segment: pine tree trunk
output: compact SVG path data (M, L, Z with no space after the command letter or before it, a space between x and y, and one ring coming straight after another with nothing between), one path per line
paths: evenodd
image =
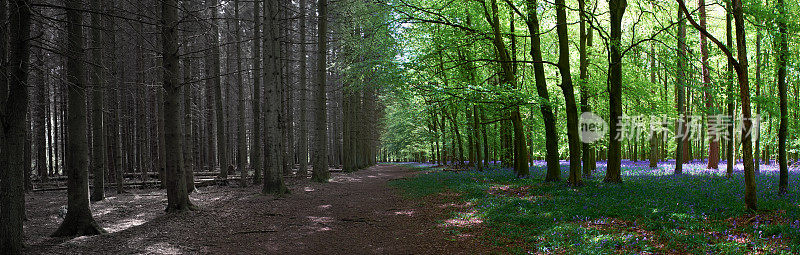
M211 44L212 58L211 68L213 69L211 74L214 81L215 96L216 126L216 140L217 144L216 149L218 157L218 165L220 169L220 173L219 177L221 180L220 185L227 185L228 168L227 141L225 130L225 112L223 108L223 90L221 82L220 67L220 48L218 35L217 16L217 0L207 0L207 3L210 9L213 24L212 27L212 46Z
M260 1L254 1L254 5L253 10L255 27L254 25L253 56L253 89L252 106L253 112L252 116L253 120L252 145L251 144L252 151L250 155L250 160L254 175L253 181L255 185L261 183L261 163L261 148L262 144L261 139L261 91L262 87L261 76L262 78L261 67L261 16Z
M307 172L309 159L308 158L308 139L309 141L308 132L308 101L307 60L307 48L306 44L307 26L306 27L307 20L306 16L307 12L307 7L306 0L300 0L299 20L300 24L300 40L299 44L300 50L299 77L299 118L298 148L297 151L298 155L299 167L297 175L304 178L309 173Z
M0 165L4 166L0 171L0 189L2 204L0 208L0 232L4 234L0 238L0 250L5 254L22 254L24 246L23 227L23 221L25 217L25 203L23 181L24 165L31 162L25 162L23 157L25 142L29 128L25 116L28 111L28 101L29 97L27 84L30 44L29 39L31 18L30 1L16 0L9 3L10 14L8 18L8 32L5 26L1 29L0 60L6 62L6 34L9 34L9 53L7 65L4 65L0 71L7 79L0 79L0 106L5 114L0 125L0 142L2 146L0 150ZM6 17L5 1L0 8L0 20L5 23Z
M167 205L166 212L171 213L196 209L189 199L184 175L183 132L183 122L184 116L181 116L182 87L179 81L179 58L178 35L177 31L179 25L177 0L164 0L161 5L162 17L162 42L164 75L164 105L161 109L165 117L165 125L166 165L165 171L166 175Z
M64 220L52 236L57 237L95 235L106 232L95 222L89 207L88 180L88 147L87 138L86 79L84 71L83 33L82 14L78 11L84 8L81 0L76 1L66 1L67 31L67 49L72 49L67 57L66 71L67 77L67 82L71 84L71 89L68 90L67 145L69 149L66 153L67 191L68 195L67 206L68 210Z
M192 114L192 76L192 65L191 60L188 56L182 60L183 64L184 83L181 87L183 95L183 115L184 121L183 125L184 131L184 142L185 146L184 157L184 178L187 192L191 193L195 190L194 179L194 169L195 165L194 156L195 151L193 143L194 139L193 135ZM185 42L186 52L189 52L191 48L191 42ZM160 117L165 115L160 114ZM159 148L166 148L163 146Z
M211 50L204 51L205 86L204 90L205 98L205 109L204 111L206 126L204 135L206 140L206 166L208 171L215 171L217 163L215 123L216 115L215 117L214 94L215 85L219 81L218 77L219 67L219 55L215 54L219 46L218 37L216 30L217 23L215 19L209 20L209 29L212 33L207 33L205 39L205 46ZM211 19L217 16L213 12L211 7L216 4L216 0L206 0L206 6L209 11L208 15Z
M280 195L288 192L283 181L282 172L280 140L281 138L279 123L278 123L281 99L278 92L280 84L278 78L279 73L277 48L279 45L277 35L277 5L274 1L265 0L264 5L263 15L265 19L264 30L264 53L265 61L264 63L266 104L264 109L266 117L265 122L266 135L265 146L264 178L263 182L262 193Z
M104 105L104 88L106 82L104 72L101 68L103 64L103 57L102 50L104 46L102 32L100 28L102 22L100 15L103 11L103 7L100 0L92 0L92 8L96 11L91 14L91 20L93 27L91 33L93 49L91 51L93 62L96 63L92 68L93 72L92 86L92 140L93 158L92 162L93 180L93 187L91 195L91 201L100 201L104 199L104 186L106 162L105 127L103 103Z
M237 114L238 118L237 123L237 167L241 175L240 186L245 187L247 186L247 144L245 121L245 106L244 93L245 87L242 75L243 71L242 66L242 61L241 32L239 10L239 0L234 0L235 23L236 59L236 74L236 81L238 85L237 108Z
M34 107L34 113L31 117L33 121L33 141L35 149L35 163L36 167L35 171L42 182L47 182L49 169L48 165L47 144L47 129L45 124L48 120L49 108L49 91L47 88L48 84L45 77L44 62L44 50L36 48L35 53L36 65L43 68L39 70L36 75L37 79L35 83L30 85L34 87L37 102ZM41 29L42 25L34 27L34 29Z
M107 25L110 29L107 36L109 44L107 48L109 51L109 58L112 63L110 66L112 80L117 82L113 95L114 113L113 111L114 124L112 128L113 137L114 165L116 189L118 195L125 192L124 188L123 151L123 139L122 132L123 120L121 117L123 109L122 106L122 90L123 84L117 78L117 72L120 66L116 57L116 34L117 30L115 20L115 18L108 18L108 23ZM109 14L113 15L116 14L116 3L109 3L110 7Z
M327 0L319 0L318 5L318 13L317 58L317 81L314 88L315 104L315 110L314 155L313 153L314 160L312 176L312 181L323 182L327 182L330 177L327 160L327 119L326 89L327 81L327 27L328 9Z

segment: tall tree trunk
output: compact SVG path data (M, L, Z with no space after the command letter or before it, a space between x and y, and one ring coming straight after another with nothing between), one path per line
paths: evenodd
M777 69L777 79L780 102L780 121L778 133L778 161L780 174L779 175L779 193L786 194L788 190L788 173L787 156L786 152L787 148L788 108L786 76L787 72L787 63L789 56L787 24L786 22L787 16L787 8L784 3L784 0L777 0L777 7L780 14L778 21L779 32L777 38L778 53L776 65ZM737 35L739 34L737 29Z
M117 33L116 21L114 17L108 17L107 27L110 28L107 35L109 58L111 62L110 68L112 80L117 83L114 91L112 94L113 98L114 110L113 114L114 122L112 129L113 136L114 166L114 173L117 194L121 194L125 192L124 187L123 153L122 118L122 89L123 85L117 77L120 65L116 57L116 31ZM109 3L109 15L116 15L116 3Z
M704 93L706 104L706 114L709 127L715 126L716 120L711 116L718 113L714 107L714 100L712 90L712 85L710 75L710 70L708 63L709 54L707 44L707 39L705 35L701 33L700 38L700 43L702 59L702 76L703 86L705 90ZM713 128L708 128L709 142L709 151L707 169L717 169L719 162L719 139ZM698 0L700 21L700 26L706 29L706 13L705 0Z
M25 217L25 205L23 181L24 165L31 163L24 161L23 156L25 140L29 131L25 116L28 111L28 71L30 43L29 39L31 18L30 2L25 0L14 0L8 5L10 12L8 25L9 43L9 56L7 64L2 66L0 81L0 107L4 113L0 127L0 142L2 146L0 150L0 165L5 166L0 171L0 191L2 203L0 210L0 231L3 233L0 238L0 251L5 254L22 254L24 242L23 234L23 221ZM6 62L6 27L0 33L2 45L0 49L0 60ZM0 21L5 21L6 17L5 0L0 8Z
M40 48L35 50L34 57L37 66L42 67L36 74L37 79L35 83L30 85L34 88L37 102L34 107L34 113L31 117L33 121L33 136L35 149L35 161L36 169L35 171L42 182L47 182L49 169L48 165L47 144L47 133L49 129L45 124L48 120L49 108L49 91L45 73L47 72L44 62L45 55L43 49ZM34 27L34 30L41 29L41 25Z
M164 90L164 106L160 110L164 111L165 121L165 141L167 157L165 170L167 197L168 203L166 211L170 213L196 209L189 199L184 175L183 132L183 116L181 116L181 107L182 91L179 79L179 62L178 29L179 21L177 12L178 8L178 0L165 0L161 2L162 20L162 46Z
M565 0L555 0L556 10L556 28L558 36L559 46L559 60L558 65L561 78L561 82L560 86L564 94L567 116L567 128L570 157L570 172L568 182L571 186L580 186L584 184L581 178L581 143L578 132L578 109L576 103L570 68L570 58L568 33Z
M68 93L67 145L66 162L68 194L67 205L68 210L64 220L59 227L52 235L54 237L96 235L105 232L94 220L89 207L88 180L88 153L87 130L86 93L86 79L84 71L83 28L81 10L84 6L81 0L66 1L67 31L67 48L69 52L66 66L67 82L71 84Z
M225 113L223 110L223 90L221 82L220 67L220 55L217 19L217 0L206 0L207 4L211 12L212 31L211 32L212 42L211 48L212 56L211 58L212 78L214 82L215 95L216 127L216 140L217 144L216 148L218 157L218 165L220 168L220 173L219 177L221 180L220 185L227 185L227 177L228 173L227 169L228 163L226 130L225 125Z
M237 123L237 167L241 175L240 182L240 186L245 187L247 186L247 144L245 121L246 117L245 108L244 92L245 88L242 75L243 71L242 66L241 28L240 24L239 5L239 0L234 0L235 23L236 57L237 72L236 76L236 80L238 84L238 91L237 114L238 118Z
M484 6L485 15L487 20L492 27L493 33L492 42L495 47L498 57L498 59L501 63L502 74L501 79L503 83L510 84L510 89L519 89L515 75L512 57L510 56L502 37L500 30L500 25L497 1L491 0L491 15L488 9ZM514 137L512 142L514 150L514 163L513 168L517 177L525 177L529 175L529 169L527 163L527 149L525 145L525 136L519 106L516 99L511 104L510 108L511 114L510 118L513 127Z
M252 151L250 155L250 162L254 172L253 183L257 184L261 182L261 153L262 155L261 148L262 144L261 139L261 91L262 87L261 80L262 75L261 68L261 15L260 1L254 1L254 5L253 10L255 27L254 25L253 57L253 87L252 108L253 112L252 116L253 120L252 144L251 147Z
M326 96L327 60L327 18L328 9L327 0L319 0L318 5L318 36L317 40L318 46L317 52L318 56L317 71L317 82L315 85L315 112L314 155L314 162L312 176L312 180L319 182L327 182L330 177L327 160L327 118Z
M183 125L184 131L184 142L185 146L184 159L184 178L187 192L191 193L195 190L194 179L194 171L195 164L194 157L195 153L192 118L192 70L191 58L188 57L183 59L183 65L184 83L181 87L183 95L183 115L184 121ZM187 42L186 44L186 48L190 48L191 43Z
M479 125L480 120L479 115L479 109L477 104L472 104L472 118L473 116L472 123L472 135L474 139L474 148L476 156L476 166L477 170L482 171L484 167L484 159L485 155L482 152ZM438 148L438 143L437 146Z
M658 168L659 156L658 148L659 134L662 132L656 132L652 128L652 123L651 126L649 141L650 143L649 168ZM655 41L650 43L651 48L648 54L650 59L650 80L651 84L656 85L656 62ZM656 110L656 104L651 103L651 110L655 112ZM655 91L650 91L655 95L657 95L656 91L658 90L656 86Z
M627 0L609 0L610 18L610 24L611 28L610 37L610 49L608 78L609 100L610 126L610 137L609 141L607 171L604 182L617 183L621 183L621 147L620 140L615 137L618 132L618 127L622 113L622 52L621 40L622 34L622 21L627 5Z
M588 72L590 53L592 46L592 38L593 30L589 27L587 28L586 23L591 22L589 18L589 14L586 9L586 0L579 0L580 18L580 32L579 55L580 61L579 65L581 94L581 112L591 112L591 106L589 102L589 95L588 82L589 76ZM587 178L591 177L592 173L596 168L596 164L594 156L594 148L588 143L583 143L582 145L583 177Z
M547 166L545 181L559 181L561 178L561 172L558 151L558 133L556 127L556 118L553 112L552 107L547 89L546 79L541 48L539 22L537 11L537 0L527 0L528 16L527 24L531 37L531 53L534 69L535 82L539 101L540 109L543 119L545 130L545 146L546 151L545 155Z
M215 19L209 20L208 29L212 32L206 33L205 40L205 45L209 50L204 51L204 62L205 82L204 86L205 102L205 106L204 113L206 121L206 126L204 135L206 139L206 165L208 171L215 171L217 159L215 133L214 131L215 123L214 90L219 70L218 60L218 55L215 55L216 51L214 49L218 47L218 34L214 33L216 30L217 23ZM209 18L213 18L216 16L212 13L212 5L216 5L216 0L205 0Z
M760 98L761 92L761 86L762 80L761 76L762 64L762 56L761 47L762 35L761 30L757 30L756 47L756 92L755 96ZM756 174L760 173L760 157L759 157L761 149L760 138L761 125L760 124L761 108L761 104L757 102L756 109L756 115L759 119L759 124L756 126L754 131L755 135L755 143L754 158L755 162L754 164ZM760 20L758 24L762 24Z
M487 124L482 124L483 146L484 157L486 160L485 166L486 164L487 168L490 164L491 160L491 158L489 154L489 146L488 139ZM485 112L485 110L483 107L479 107L481 114L481 122L486 122L487 120Z
M156 93L158 108L159 108L156 113L157 144L158 152L157 150L158 161L156 162L157 166L157 171L159 176L160 186L162 189L166 188L166 148L165 125L165 117L164 112L162 109L165 104L164 92L163 88L156 88ZM188 87L191 85L181 86L184 87Z
M734 148L735 138L733 125L728 125L728 133L730 137L727 143L726 156L727 165L726 170L726 177L732 177L735 163L734 158ZM729 49L733 49L734 46L733 41L733 29L730 3L728 3L726 13L726 44ZM733 95L734 91L733 76L733 59L732 57L728 59L726 76L726 82L728 91L728 95ZM728 97L727 102L727 114L731 120L734 120L734 99Z
M468 128L467 133L468 155L468 167L476 167L476 152L474 144L475 142L474 136L473 113L470 106L468 105L465 110L466 112L466 116Z
M676 106L678 117L676 125L676 133L675 137L676 141L676 156L674 174L682 174L686 156L686 142L688 139L688 132L686 122L687 119L685 115L685 93L686 89L685 80L685 68L686 46L685 42L686 34L686 29L684 17L684 13L678 9L678 45L677 43L678 52L676 57L677 63L676 85L675 89L677 102Z
M263 15L265 19L264 30L264 53L265 61L264 63L266 104L264 109L266 117L265 122L266 136L265 144L264 181L263 179L262 193L280 195L288 191L283 181L282 172L280 140L281 138L280 129L278 121L280 108L280 98L277 92L279 88L278 69L279 71L276 47L279 47L277 35L277 7L274 1L265 0L264 5Z
M735 24L737 45L737 53L735 58L732 51L727 48L731 45L729 36L729 43L727 47L695 22L692 17L688 15L688 10L683 0L677 0L681 11L682 10L694 27L711 39L723 52L727 57L737 74L740 92L740 99L742 106L742 131L741 135L742 145L742 156L744 168L745 190L745 204L747 209L751 211L757 210L757 203L754 164L752 152L752 141L750 136L750 132L752 127L750 96L750 90L748 74L748 66L744 14L743 8L741 0L732 0L730 12ZM728 162L729 165L734 162Z
M93 158L92 162L93 180L93 187L91 195L91 201L100 201L104 199L104 186L106 162L105 125L103 108L104 100L105 74L101 67L103 64L103 45L104 47L102 32L100 29L102 21L100 15L104 11L100 0L92 0L91 7L95 10L91 15L92 29L91 34L93 47L91 52L92 61L96 64L92 66L92 130L92 140Z
M299 120L298 147L297 151L298 155L299 167L297 174L298 176L303 177L307 176L308 162L308 139L308 102L307 59L307 48L306 44L307 26L306 27L307 19L307 5L306 0L300 0L299 11L299 16L300 28L298 32L300 33L300 40L299 45L300 49L299 78L298 90L299 98Z
M757 205L756 188L754 172L754 164L752 150L752 142L750 134L752 127L749 78L748 77L748 61L747 56L744 12L741 0L733 0L733 15L736 31L738 66L737 71L739 82L743 124L742 137L742 158L744 167L745 187L745 202L747 209L753 211L757 210ZM784 86L783 94L785 99L785 88ZM785 160L785 151L783 151L784 155Z
M47 171L43 177L42 181L47 182L50 176L54 173L56 165L56 157L54 152L54 148L56 144L54 140L53 130L54 126L53 121L55 120L54 115L54 111L50 110L56 108L51 108L51 103L55 100L51 100L51 84L48 71L43 71L43 82L44 80L43 88L45 95L44 102L46 136L47 142L46 141L47 151L46 150L47 158L47 164L48 166ZM46 67L44 64L42 67Z

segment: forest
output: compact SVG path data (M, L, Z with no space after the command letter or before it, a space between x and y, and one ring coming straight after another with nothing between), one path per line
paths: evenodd
M800 3L795 0L335 0L149 0L127 1L81 0L1 0L0 13L0 254L800 254L800 27Z

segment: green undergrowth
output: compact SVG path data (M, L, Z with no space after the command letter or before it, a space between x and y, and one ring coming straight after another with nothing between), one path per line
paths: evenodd
M759 190L759 213L746 212L742 199L743 186L741 177L728 178L705 175L654 175L640 174L626 177L623 184L605 184L599 175L585 181L585 185L576 189L567 187L564 182L544 183L542 167L532 167L532 178L519 179L509 170L495 168L480 172L476 171L457 172L429 170L410 178L397 180L391 183L411 199L431 198L442 203L456 203L469 205L452 210L452 219L477 218L476 222L487 227L484 238L509 253L586 254L800 254L800 207L796 184L788 196L780 196L769 190ZM758 178L760 182L772 180L767 176ZM568 169L562 171L565 180ZM795 175L791 184L797 183ZM623 169L629 173L634 169Z

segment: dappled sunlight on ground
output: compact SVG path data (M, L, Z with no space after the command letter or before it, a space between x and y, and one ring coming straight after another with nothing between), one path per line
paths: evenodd
M607 253L616 254L685 254L691 251L713 254L726 253L743 253L768 254L800 250L800 186L800 170L791 169L789 179L789 195L777 195L777 167L762 165L761 174L757 175L759 212L754 214L745 210L742 198L744 189L742 170L735 171L732 178L726 178L724 161L719 170L706 170L704 161L684 164L684 175L674 175L668 162L662 162L659 168L649 168L648 161L632 162L624 161L623 166L623 184L610 184L602 182L605 172L605 162L598 162L598 168L581 188L568 187L564 182L544 182L545 164L539 161L531 169L531 177L518 179L510 169L500 169L494 166L481 172L472 170L459 172L424 169L415 178L401 181L398 185L410 194L444 202L436 204L439 209L451 210L452 216L439 221L439 226L457 236L474 227L488 227L489 237L498 247L505 247L509 253L560 254ZM562 180L566 180L569 173L568 161L562 161Z
M400 215L409 216L413 216L415 211L413 210L401 210L393 212L394 215Z
M345 183L358 182L362 182L364 178L352 177L344 175L339 175L341 176L335 176L329 180L329 182L334 183Z
M456 208L470 208L473 206L472 202L466 201L468 202L460 203L447 203L440 205L439 204L439 208L447 208L451 207Z
M121 222L107 226L105 228L109 233L113 233L117 232L133 227L141 225L147 222L146 220L142 219L123 219L125 220L121 220Z
M91 204L95 219L109 233L97 236L62 239L48 238L62 220L57 215L59 207L67 203L63 192L36 192L26 197L30 221L25 222L26 243L30 254L388 254L452 254L467 250L480 251L474 232L458 230L454 227L439 227L438 223L455 215L442 213L436 202L425 208L418 200L405 200L396 189L386 186L390 180L404 178L420 172L414 170L393 166L380 166L349 173L332 173L331 183L315 183L306 178L287 178L287 186L291 192L280 196L261 195L259 186L240 187L234 182L225 187L215 186L202 187L190 195L193 204L199 207L198 211L165 214L166 196L164 190L148 189L131 189L125 194L110 194L107 200ZM471 217L464 215L453 219L469 221ZM450 198L455 198L460 194L451 194ZM457 238L460 242L453 242L452 238Z
M446 220L440 226L447 227L459 227L461 228L472 227L483 223L483 219L481 219L477 210L471 210L473 211L462 213L458 213L456 217Z
M159 242L148 246L144 249L147 253L152 254L184 254L184 253L178 246L165 242Z

